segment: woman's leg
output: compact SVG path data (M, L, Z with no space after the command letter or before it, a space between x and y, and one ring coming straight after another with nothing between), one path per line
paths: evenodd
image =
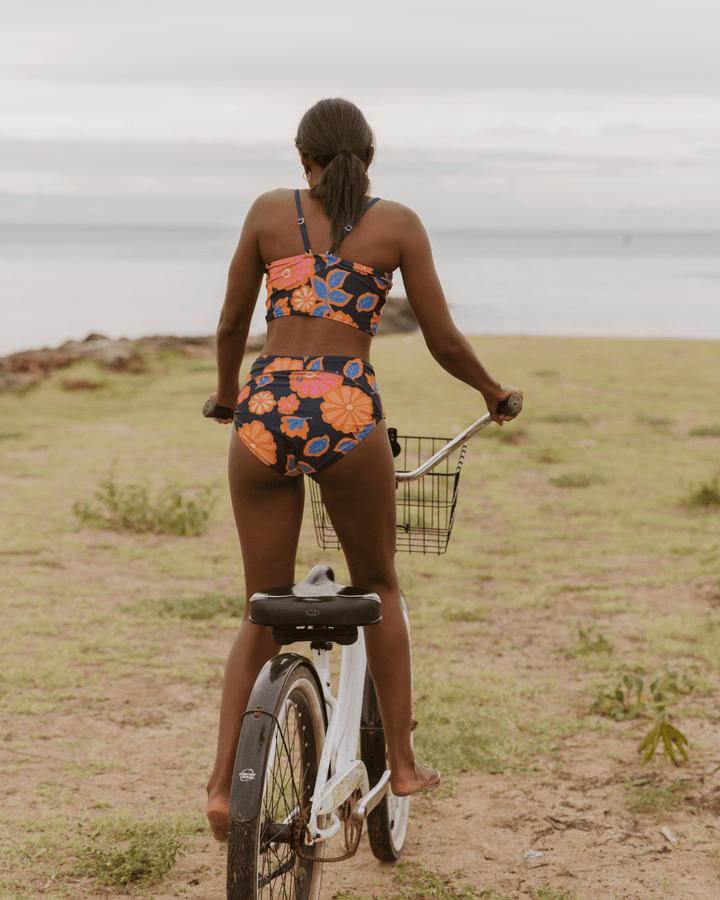
M397 796L408 795L437 783L439 772L416 763L410 740L412 715L412 692L409 638L403 613L394 561L396 532L395 493L395 470L386 428L382 421L344 458L319 473L317 477L329 515L344 551L353 585L377 592L382 602L382 622L364 629L369 666L377 692L388 748L392 790Z
M295 561L302 519L304 492L303 479L282 475L259 461L233 432L229 454L229 477L232 502L243 557L246 597L246 606L242 623L227 660L222 696L216 762L207 787L209 799L207 813L215 839L222 840L227 837L229 822L229 802L233 768L243 713L246 709L254 683L263 665L279 651L280 647L273 642L270 629L249 623L249 598L254 592L295 583Z

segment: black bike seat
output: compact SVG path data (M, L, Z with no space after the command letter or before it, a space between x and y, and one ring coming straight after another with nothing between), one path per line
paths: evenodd
M332 569L326 565L319 565L314 567L305 580L294 585L256 593L250 599L250 621L256 624L273 626L273 635L277 643L291 643L297 640L319 640L323 639L343 643L351 643L355 640L340 640L355 634L358 626L375 624L381 621L381 601L377 594L342 585L335 581Z

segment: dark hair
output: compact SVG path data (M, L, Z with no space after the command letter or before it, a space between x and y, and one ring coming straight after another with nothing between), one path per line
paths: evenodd
M337 246L345 233L345 226L354 223L362 215L370 185L366 170L374 157L374 135L362 113L354 104L341 98L320 100L304 114L299 125L295 143L302 154L320 165L323 170L320 180L311 190L311 196L321 200L325 212L330 220L333 245Z

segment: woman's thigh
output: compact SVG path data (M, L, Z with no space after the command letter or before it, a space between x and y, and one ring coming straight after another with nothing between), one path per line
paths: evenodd
M232 504L243 557L246 588L248 597L254 592L295 583L295 562L302 520L304 500L304 479L278 473L256 458L233 431L229 452L229 479Z
M344 552L353 583L368 588L381 584L392 590L398 589L394 560L396 535L395 490L395 469L385 423L381 421L361 442L339 461L316 475L327 510Z

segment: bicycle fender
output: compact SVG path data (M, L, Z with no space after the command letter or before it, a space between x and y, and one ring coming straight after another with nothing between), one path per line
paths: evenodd
M272 738L275 728L278 706L286 679L298 668L304 668L309 676L315 679L321 698L323 693L319 678L312 665L307 658L295 653L283 653L266 663L257 679L250 698L247 711L244 715L236 757L233 779L238 784L238 790L234 792L229 811L231 822L249 822L258 817L261 808L264 773L247 768L239 770L243 747L250 746L262 752ZM327 729L327 713L323 702L323 712Z

